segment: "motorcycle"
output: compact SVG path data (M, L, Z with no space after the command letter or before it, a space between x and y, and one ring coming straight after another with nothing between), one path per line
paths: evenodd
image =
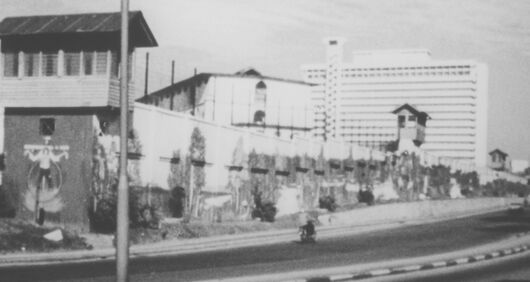
M316 232L315 230L312 234L308 234L306 228L302 227L300 227L299 231L301 244L302 243L316 243Z

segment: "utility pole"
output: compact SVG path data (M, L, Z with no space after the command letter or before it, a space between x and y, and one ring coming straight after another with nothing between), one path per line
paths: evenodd
M127 175L127 149L128 115L128 28L128 20L129 0L121 0L121 66L120 89L120 159L119 178L118 193L117 216L116 269L116 281L120 282L124 282L128 281L129 234L129 202L128 204L129 193Z

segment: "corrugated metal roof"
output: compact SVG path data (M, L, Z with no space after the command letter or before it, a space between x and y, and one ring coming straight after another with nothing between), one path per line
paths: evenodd
M99 13L81 14L59 15L32 16L12 17L5 18L0 24L0 36L13 35L24 35L45 34L68 33L97 32L112 32L121 30L121 15L118 11L117 13ZM138 17L143 17L141 11L131 11L129 14L129 21L133 21Z

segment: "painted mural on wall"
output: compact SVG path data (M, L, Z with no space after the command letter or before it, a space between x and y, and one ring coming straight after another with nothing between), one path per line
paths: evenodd
M51 145L51 137L44 137L44 144L28 144L24 145L24 155L32 162L27 173L27 189L24 193L24 202L27 209L33 212L43 210L47 212L57 212L61 210L64 204L61 198L60 192L62 188L64 173L61 167L61 161L68 158L69 145Z

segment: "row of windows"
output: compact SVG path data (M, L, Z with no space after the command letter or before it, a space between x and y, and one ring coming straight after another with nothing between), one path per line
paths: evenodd
M368 72L356 73L348 73L342 74L342 77L348 78L350 77L354 78L371 77L396 77L419 76L466 76L472 73L469 71L458 70L460 71L430 71L432 72L427 71L423 72L374 72L366 73ZM323 74L319 75L308 75L308 79L315 78L323 78L327 77Z
M110 72L114 75L118 76L118 64L119 60L116 52L98 51L84 51L80 52L43 52L27 53L23 52L17 53L13 52L4 54L4 77L18 77L20 70L22 76L28 77L65 75L66 76L93 75L103 75L107 74L108 63L110 58ZM63 66L63 73L59 74L59 57L62 56Z

